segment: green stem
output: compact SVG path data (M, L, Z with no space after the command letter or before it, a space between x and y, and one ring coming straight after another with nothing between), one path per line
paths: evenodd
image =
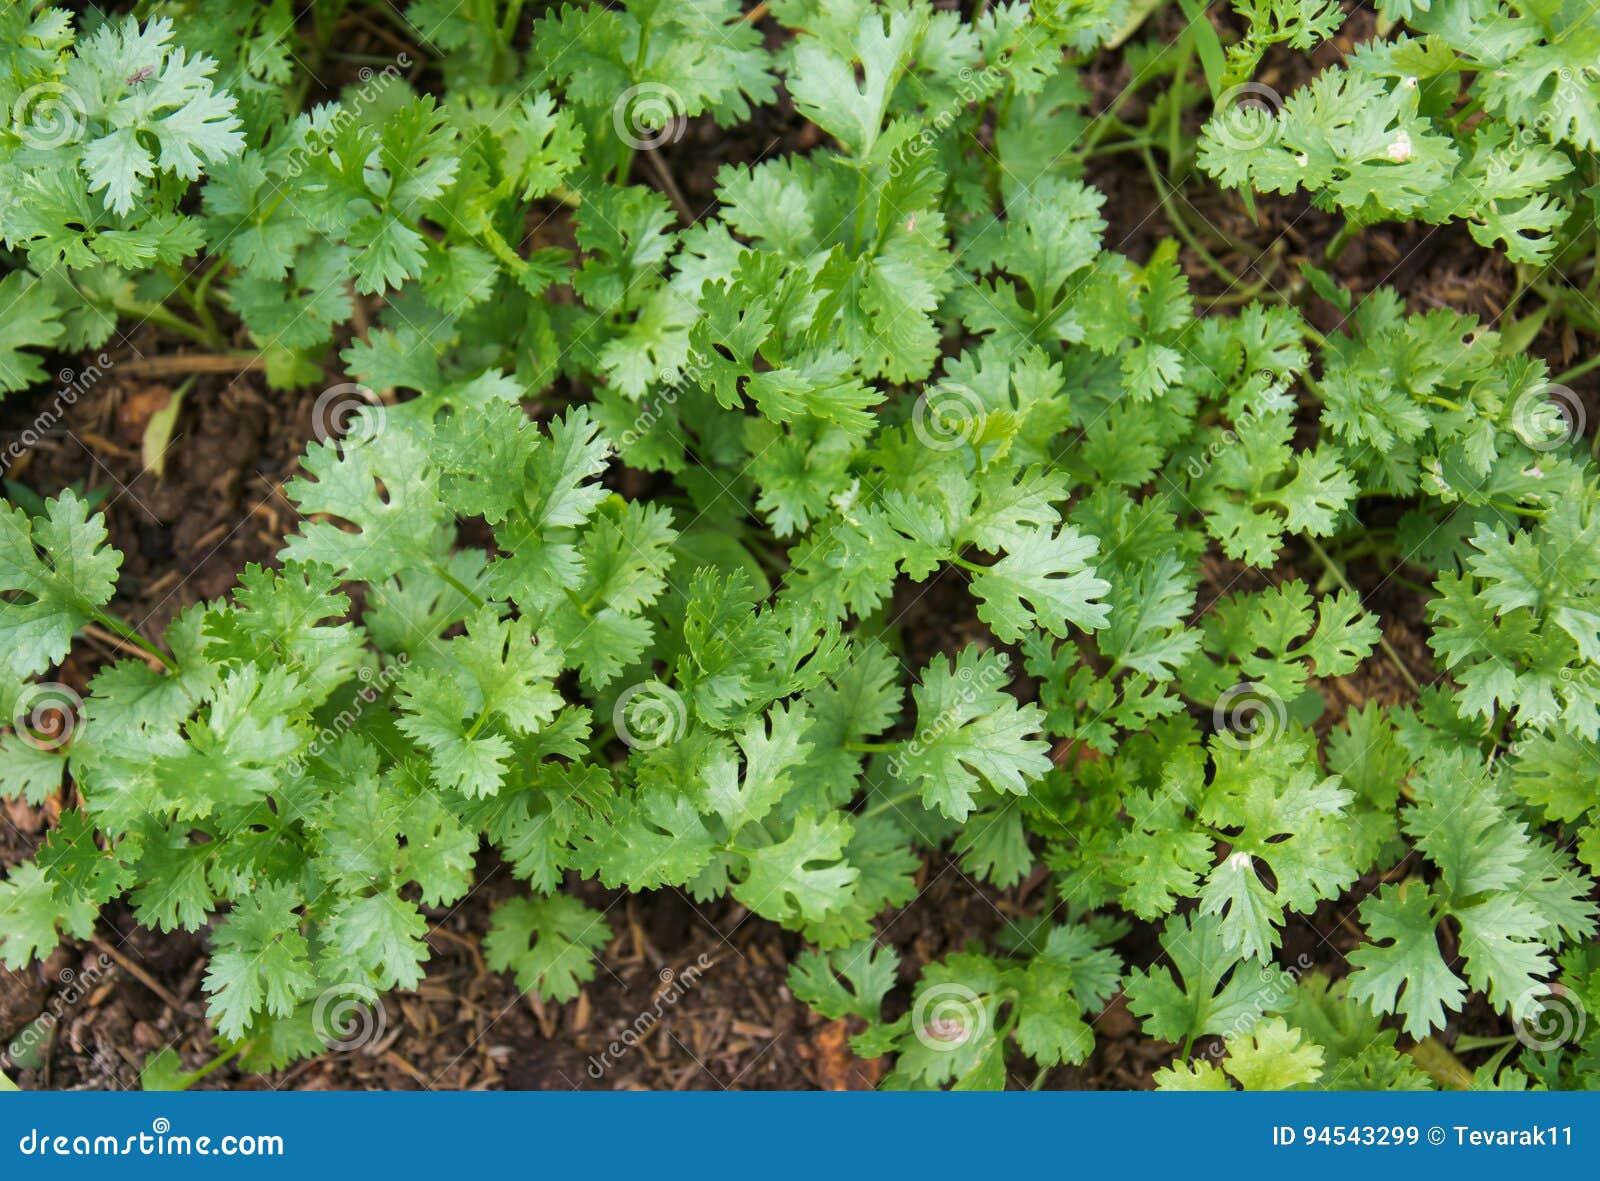
M1108 144L1103 144L1084 153L1084 159L1096 156L1107 155L1128 151L1140 151L1148 148L1151 142L1148 138L1140 138L1114 141Z
M1490 507L1502 512L1517 516L1529 516L1542 519L1548 513L1549 509L1520 505L1489 499L1485 503Z
M147 304L136 301L119 299L111 302L111 310L120 315L147 321L160 325L193 341L216 351L222 351L226 346L220 336L209 332L204 328L181 318L159 304Z
M1459 132L1463 123L1482 107L1482 97L1475 97L1464 106L1451 118L1450 123L1453 132Z
M1217 277L1231 287L1237 286L1242 280L1217 259L1199 240L1179 211L1156 164L1152 153L1146 148L1141 154L1159 200L1169 222L1186 244Z
M434 573L476 607L480 608L485 605L485 601L470 588L439 563L433 563L431 567Z
M1180 88L1173 88L1169 117L1167 176L1176 185L1179 180L1178 170L1181 151L1181 125L1182 105L1175 99ZM1182 40L1178 68L1174 76L1179 79L1185 78L1194 52L1192 39L1185 36Z
M1143 136L1142 131L1122 122L1116 115L1133 94L1135 89L1130 86L1117 97L1106 111L1092 119L1089 134L1080 152L1085 157L1091 153L1108 132L1120 129L1130 138Z
M1553 383L1564 385L1589 372L1600 366L1600 350L1595 355L1583 362L1559 374L1552 379Z
M176 664L170 657L146 639L126 622L108 611L102 609L95 612L95 619L120 637L160 663L169 670L176 670Z
M588 619L591 613L589 604L582 599L570 586L563 586L563 593L578 611L583 618Z
M920 790L912 790L882 801L876 805L862 812L857 819L865 819L920 798Z
M215 1071L239 1055L244 1048L246 1042L240 1042L198 1069L186 1075L185 1089L201 1081Z
M857 161L858 175L858 183L852 229L852 252L859 257L862 249L861 242L864 213L868 197L869 183L865 161Z
M891 752L898 748L898 743L868 742L847 742L842 744L842 749L855 753L886 753Z
M479 239L499 261L506 265L515 277L521 278L528 268L528 263L493 226L485 221L479 233Z
M1443 1087L1452 1090L1471 1090L1474 1076L1455 1056L1451 1051L1435 1038L1427 1037L1411 1048L1408 1052L1417 1066Z
M197 304L204 304L210 296L210 288L216 276L222 272L228 262L227 257L220 257L206 271L196 285L194 295Z
M523 0L510 0L506 14L501 26L501 41L508 50L516 33L521 11L523 4Z
M1328 244L1324 252L1324 261L1328 263L1336 262L1348 244L1363 228L1360 223L1348 218L1334 237Z

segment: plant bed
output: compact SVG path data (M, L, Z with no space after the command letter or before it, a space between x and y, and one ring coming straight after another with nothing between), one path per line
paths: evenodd
M1582 65L1542 70L1578 36L1564 16L1477 15L1470 44L1444 14L1317 5L936 5L698 2L680 6L155 4L73 18L35 2L8 11L0 288L13 319L0 348L8 506L0 523L1 801L0 1019L9 1076L26 1088L1574 1088L1596 1081L1596 737L1600 730L1600 521L1588 423L1595 410L1594 142Z

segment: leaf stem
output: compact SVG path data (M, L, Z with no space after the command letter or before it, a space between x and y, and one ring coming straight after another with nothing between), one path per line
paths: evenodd
M1452 1090L1470 1090L1473 1082L1472 1072L1447 1048L1435 1038L1431 1036L1423 1039L1407 1051L1419 1068L1442 1086Z
M884 800L860 813L857 819L866 819L916 799L920 799L920 789L914 789Z
M466 599L475 607L480 608L485 605L485 601L469 587L454 575L440 563L434 562L431 566L434 573Z
M1162 176L1151 151L1146 146L1141 153L1156 194L1168 221L1184 242L1217 277L1231 288L1238 286L1242 280L1217 259L1201 242L1177 208L1165 180Z
M1324 261L1330 263L1337 261L1350 241L1360 232L1363 227L1360 223L1352 219L1347 219L1336 234L1329 242L1324 251Z
M186 1075L185 1089L201 1081L209 1075L239 1055L247 1043L241 1041L196 1070Z
M125 621L105 609L99 609L94 614L95 620L150 657L158 661L169 671L175 671L177 667L173 659L143 637L138 631Z
M1564 385L1575 379L1584 375L1600 366L1600 351L1595 355L1577 365L1562 372L1552 379L1553 384Z

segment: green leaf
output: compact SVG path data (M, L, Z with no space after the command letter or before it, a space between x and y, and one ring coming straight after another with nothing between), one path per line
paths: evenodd
M302 918L296 911L298 890L288 883L267 883L235 902L232 912L218 925L213 936L215 947L206 975L208 1013L223 1036L235 1041L247 1036L255 1018L261 1014L287 1018L316 982L309 960L309 945L301 929Z
M832 1021L855 1014L868 1022L878 1021L884 996L895 986L900 957L892 947L878 947L869 939L832 952L804 949L789 967L788 985L798 999Z
M1253 1027L1262 1015L1280 1008L1287 1001L1293 978L1277 967L1238 959L1221 936L1220 920L1211 915L1169 918L1160 944L1169 962L1131 973L1125 985L1130 1010L1140 1018L1147 1034L1175 1044L1206 1035L1228 1036Z
M559 1003L576 997L582 984L594 978L596 967L594 956L611 939L611 929L605 919L576 900L561 894L538 898L515 898L496 907L484 946L486 961L493 970L514 972L518 988Z
M1003 688L1010 678L1006 656L969 646L961 651L952 664L939 659L925 669L922 682L913 688L917 717L917 734L896 750L897 774L919 789L924 806L938 809L953 820L967 818L984 790L1013 795L1027 794L1029 782L1043 775L1050 767L1047 742L1033 737L1043 726L1043 713L1034 705L1021 705Z
M0 592L8 595L0 604L0 662L8 679L18 680L44 671L65 657L74 635L84 624L97 617L114 592L122 554L106 545L107 532L102 515L89 516L89 504L69 488L47 503L44 517L34 518L0 501Z

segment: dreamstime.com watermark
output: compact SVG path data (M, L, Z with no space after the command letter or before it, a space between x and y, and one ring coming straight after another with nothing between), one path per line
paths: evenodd
M38 443L47 438L56 437L56 429L68 411L86 393L101 381L114 367L114 361L103 351L80 370L64 369L59 372L54 395L44 409L38 413L30 424L11 436L0 450L0 473L7 471Z
M675 376L651 396L640 400L638 411L632 423L620 436L619 441L624 448L632 447L654 428L677 403L684 389L691 384L701 385L709 380L709 369L706 359L698 350L691 348L683 364Z
M290 759L286 768L294 775L302 774L308 762L315 760L336 744L340 737L354 728L367 707L387 693L393 686L409 663L409 656L402 652L396 656L394 662L376 670L364 665L356 674L362 684L351 703L322 727L306 750Z
M1308 953L1301 952L1286 969L1270 961L1261 965L1258 971L1261 990L1253 994L1255 1003L1237 1017L1226 1029L1222 1030L1198 1056L1213 1061L1222 1059L1228 1051L1228 1043L1245 1037L1252 1032L1264 1013L1277 1012L1286 1006L1300 981L1314 966L1314 961ZM1235 971L1241 973L1248 970L1248 965L1242 965Z
M18 1153L28 1157L222 1156L227 1157L284 1157L286 1153L284 1136L274 1134L226 1134L219 1137L172 1134L170 1119L156 1116L148 1131L124 1136L101 1134L61 1133L34 1127L18 1140Z
M916 996L911 1015L911 1026L917 1039L927 1048L941 1052L954 1050L984 1036L989 1026L989 1007L977 992L957 982L943 982L926 987Z
M57 977L61 987L51 998L46 1011L23 1028L5 1048L3 1063L9 1066L23 1066L36 1058L39 1050L49 1042L55 1029L67 1015L105 979L114 965L110 957L102 953L92 960L86 960L79 969L63 969Z
M1198 455L1193 455L1186 461L1185 470L1191 480L1199 481L1219 456L1240 441L1239 431L1253 428L1263 416L1264 411L1258 411L1255 406L1246 404L1232 425L1223 428ZM1257 370L1257 377L1270 386L1275 377L1270 370ZM1273 406L1266 409L1277 409L1281 407Z
M286 175L293 180L299 178L313 158L326 153L344 130L361 117L363 113L389 86L403 77L402 71L410 68L414 62L406 52L400 52L393 62L376 71L363 66L358 74L361 85L334 109L327 121L314 124L307 132L306 142L295 147L286 157Z
M973 105L988 100L998 93L1009 76L1011 53L1009 49L998 54L996 60L979 70L964 66L958 73L959 83L952 101L940 107L922 129L911 137L890 160L888 171L892 177L898 177L922 156L934 148L945 135L961 113Z
M1003 663L990 663L977 670L965 666L956 673L961 686L954 702L941 711L934 719L920 728L902 747L889 757L887 767L889 774L897 778L902 776L906 759L916 759L940 739L961 726L967 708L981 696L1003 687L1012 679L1009 667Z
M664 1014L690 992L714 962L703 952L694 963L679 971L668 968L661 969L659 978L663 986L658 992L651 1007L644 1010L630 1023L597 1055L591 1055L586 1071L592 1078L599 1079L658 1026Z

